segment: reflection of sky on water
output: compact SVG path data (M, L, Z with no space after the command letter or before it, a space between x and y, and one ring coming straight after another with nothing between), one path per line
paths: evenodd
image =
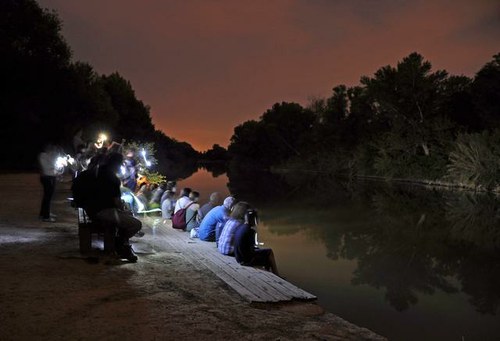
M227 188L228 179L226 175L224 174L214 177L211 173L204 169L199 169L198 171L188 178L177 182L177 193L180 193L180 190L184 187L190 187L191 189L200 193L200 197L199 202L202 204L206 203L209 199L210 194L213 192L219 192L222 199L229 195L229 192Z
M259 228L259 241L274 249L280 271L290 281L318 296L320 304L343 318L396 340L461 340L493 340L500 334L500 319L493 314L498 313L500 300L499 203L496 198L414 188L409 189L370 183L346 189L338 184L319 182L303 185L298 178L290 185L275 177L266 178L262 176L244 177L230 175L230 187L240 199L249 199L258 208L261 221ZM197 179L206 185L210 178L203 174ZM220 181L211 188L224 185L224 181Z

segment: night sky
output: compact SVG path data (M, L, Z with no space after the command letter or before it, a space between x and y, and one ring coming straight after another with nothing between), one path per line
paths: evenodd
M393 65L412 52L418 52L431 62L435 69L445 69L452 74L472 76L500 50L500 0L426 0L416 1L394 0L253 0L249 1L229 0L38 0L42 7L56 10L63 22L63 34L74 52L74 59L90 63L97 72L107 74L117 71L132 83L138 98L151 107L153 124L169 136L192 144L195 149L204 151L216 143L226 147L236 125L250 119L256 119L276 102L297 102L305 106L311 97L327 97L337 84L357 85L361 76L371 75L383 65Z

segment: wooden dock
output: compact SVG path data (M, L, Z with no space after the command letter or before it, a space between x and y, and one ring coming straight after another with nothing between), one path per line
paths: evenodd
M295 300L315 300L316 297L268 271L238 264L234 257L227 256L220 254L214 242L205 242L196 238L194 239L189 238L189 233L173 229L169 225L165 226L157 222L153 224L153 219L145 217L143 231L147 234L154 236L151 240L158 248L165 250L174 250L181 254L197 268L207 268L220 278L239 294L247 300L251 302L281 302Z

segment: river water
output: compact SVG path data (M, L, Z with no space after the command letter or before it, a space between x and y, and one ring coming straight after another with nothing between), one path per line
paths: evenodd
M230 173L213 176L211 172L201 169L190 177L178 182L178 188L190 187L201 192L201 203L206 202L211 192L218 191L224 196L230 193L240 200L248 201L259 210L259 239L274 250L280 272L287 280L316 295L319 303L329 311L353 323L370 329L393 340L500 340L500 215L500 201L492 195L480 195L372 182L344 183L319 175L296 174L283 176L260 173Z

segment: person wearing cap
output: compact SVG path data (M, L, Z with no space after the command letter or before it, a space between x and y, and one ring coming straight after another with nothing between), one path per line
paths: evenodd
M234 197L228 196L224 201L222 205L214 207L213 209L208 212L201 222L198 231L198 236L200 240L207 241L214 241L218 242L219 237L222 229L229 216L230 211L235 201Z

